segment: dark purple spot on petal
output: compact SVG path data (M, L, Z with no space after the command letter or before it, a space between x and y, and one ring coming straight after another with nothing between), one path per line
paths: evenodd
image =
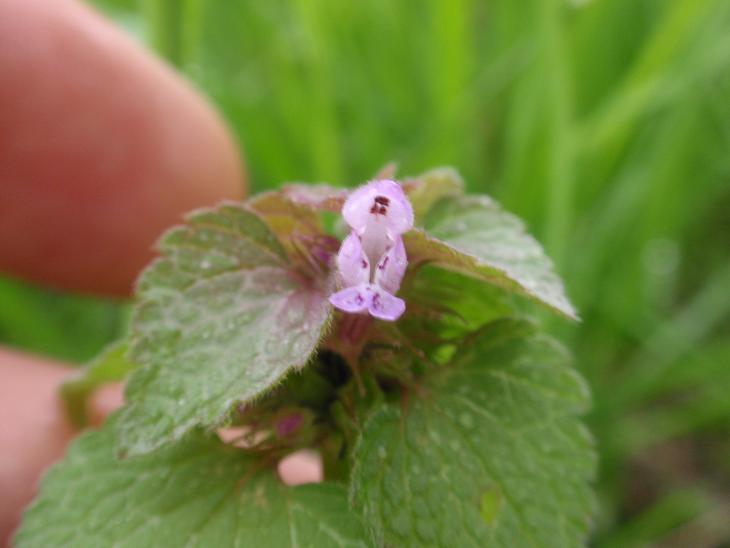
M378 266L379 271L380 270L384 270L385 269L387 265L389 260L389 256L387 254Z
M366 261L364 260L362 260L361 263L361 267L364 269L368 268L368 265Z
M382 196L377 196L374 200L373 204L370 210L370 213L376 215L387 215L387 210L389 203L389 198Z

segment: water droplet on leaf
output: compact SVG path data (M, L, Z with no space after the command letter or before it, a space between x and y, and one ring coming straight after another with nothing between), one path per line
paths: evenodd
M491 525L493 525L501 508L503 496L501 490L498 486L493 486L483 492L480 503L480 513L485 522Z
M472 416L466 413L464 413L460 415L459 420L460 424L464 427L468 429L472 429L474 426L474 420Z

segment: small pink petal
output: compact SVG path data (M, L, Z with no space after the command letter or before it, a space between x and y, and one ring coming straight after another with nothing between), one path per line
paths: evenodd
M373 182L373 187L376 192L377 196L384 197L389 199L389 204L387 213L390 236L394 238L404 233L413 228L414 220L414 215L412 207L401 186L393 180L381 180Z
M376 292L372 297L368 310L373 317L383 320L390 321L395 321L402 315L405 310L405 302L401 299L381 289L376 288Z
M352 287L348 287L336 293L332 294L329 298L329 302L334 306L339 309L349 313L360 313L366 311L370 305L373 295L373 291L368 284L362 284Z
M369 210L372 199L372 190L367 184L354 190L348 197L343 206L342 211L343 217L349 226L360 234L365 231L370 214Z
M221 428L216 431L219 437L224 443L243 448L251 448L251 428L248 426L241 426L237 427L233 427Z
M343 242L337 256L337 266L344 286L353 286L369 282L370 276L370 263L362 248L360 237L353 231Z
M411 229L414 221L412 208L400 185L392 180L385 179L370 182L353 191L345 202L342 211L343 217L350 227L362 235L374 219L384 219L388 234L393 238Z
M388 292L394 294L399 290L408 263L405 249L402 238L398 237L396 241L380 259L375 269L374 282Z
M318 483L323 481L323 468L321 456L316 452L309 450L300 450L285 457L278 463L278 473L283 482L288 485L297 485L309 483Z

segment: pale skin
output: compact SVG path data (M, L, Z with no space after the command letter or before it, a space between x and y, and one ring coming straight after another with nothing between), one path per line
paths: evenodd
M128 38L123 32L76 0L0 0L0 272L62 290L122 298L129 298L137 273L153 257L152 244L165 228L179 221L186 211L228 199L242 199L246 190L245 172L234 141L221 118L190 85ZM71 427L57 398L57 388L73 367L0 346L0 545L8 542L25 505L33 498L41 472L63 455L66 445L78 433ZM89 407L96 424L122 403L121 387L113 387L97 394ZM316 479L320 471L310 462L295 462L286 479L293 482Z

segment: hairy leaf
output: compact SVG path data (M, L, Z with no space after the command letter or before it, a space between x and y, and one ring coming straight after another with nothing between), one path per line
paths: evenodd
M257 195L248 201L248 206L264 219L266 223L278 237L284 247L294 233L308 237L315 237L323 233L322 223L315 210L296 203L291 200L282 192L271 191Z
M563 284L554 271L552 263L536 240L525 231L524 223L515 216L502 210L497 203L485 196L463 196L440 201L427 216L424 225L425 230L412 230L403 237L411 262L428 262L486 280L510 291L522 294L570 318L576 319L576 312L565 295Z
M213 427L224 423L236 403L253 399L277 383L290 370L306 364L328 321L330 309L324 284L306 278L298 271L269 227L253 212L241 205L225 205L217 209L200 211L191 216L187 225L171 230L161 241L162 256L145 272L139 284L139 301L132 324L132 358L142 366L131 378L126 395L128 403L119 421L120 451L129 454L144 453L180 438L196 426Z
M378 545L397 546L505 546L580 546L587 535L593 504L589 483L595 465L591 439L575 415L585 410L588 400L587 387L567 364L566 353L551 340L533 333L529 324L502 319L485 327L453 357L452 362L433 371L400 403L377 410L365 428L354 454L351 499L363 512Z
M463 194L464 185L461 177L455 169L448 167L443 167L430 170L414 178L408 178L404 181L403 186L413 207L416 222L420 223L437 203L449 197L458 196Z
M348 189L335 187L324 184L314 184L292 183L284 186L282 192L285 197L296 205L318 211L340 212L348 194Z
M514 315L513 309L508 304L508 298L503 290L474 278L433 266L426 265L418 270L415 274L400 291L400 296L408 302L408 307L398 326L420 350L425 351L431 348L437 348L445 344L459 344L465 336L493 320Z
M238 449L224 445L216 437L196 435L151 455L120 461L115 460L110 427L101 431L86 434L74 443L65 459L51 470L43 480L40 495L26 513L16 540L17 548L72 546L76 548L107 546L138 548L161 546L320 547L365 547L365 534L358 517L349 511L345 487L337 484L323 484L288 487L280 482L273 470Z

